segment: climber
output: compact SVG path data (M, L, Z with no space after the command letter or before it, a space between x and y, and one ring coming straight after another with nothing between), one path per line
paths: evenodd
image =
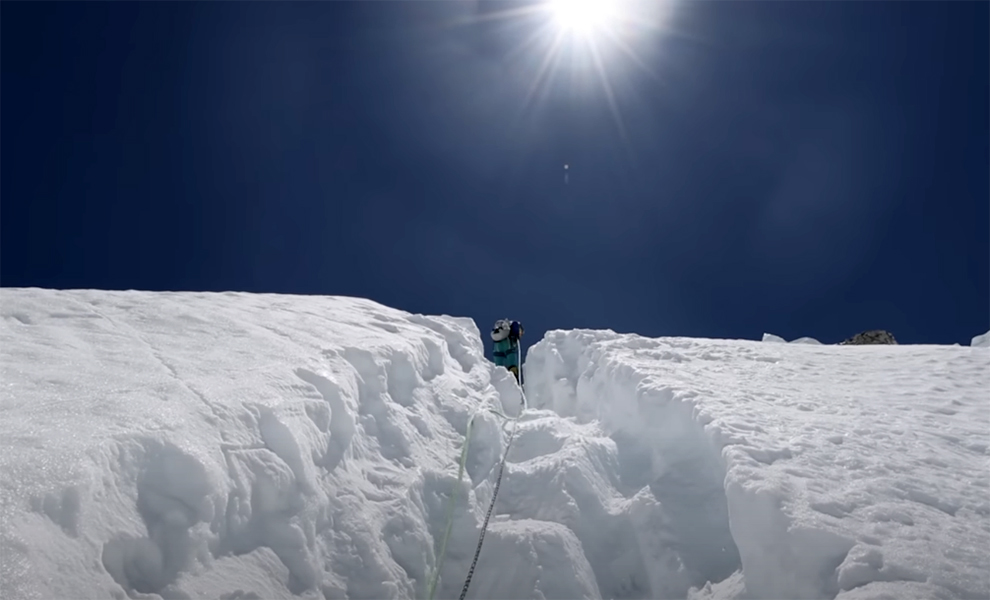
M491 333L491 337L494 342L493 353L495 365L506 367L515 376L517 383L520 382L520 340L524 331L522 324L517 321L510 321L506 319L501 319L494 324Z

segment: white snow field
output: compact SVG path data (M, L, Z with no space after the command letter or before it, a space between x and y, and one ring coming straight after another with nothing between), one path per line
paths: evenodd
M677 338L650 339L604 331L554 331L529 349L525 370L529 409L523 412L513 376L484 359L482 334L471 319L408 314L363 299L245 294L61 291L0 289L0 511L0 597L5 599L194 598L233 600L280 598L426 598L448 521L452 517L436 598L458 598L477 545L505 445L515 427L504 476L467 598L924 599L990 598L990 348L951 346L839 346ZM459 460L471 417L475 414L463 481L458 485ZM489 409L521 418L508 423Z

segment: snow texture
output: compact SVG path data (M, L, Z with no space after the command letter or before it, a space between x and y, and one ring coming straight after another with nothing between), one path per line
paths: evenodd
M981 598L990 597L990 432L988 428L990 352L957 346L828 346L678 338L653 339L595 331L554 332L530 350L524 369L530 404L595 428L615 444L622 497L652 501L651 528L634 524L635 536L657 540L678 559L664 562L660 555L643 556L650 582L633 576L636 597L684 597L686 590L700 598ZM692 587L659 589L660 584Z
M850 347L673 338L653 339L593 331L553 332L531 349L524 367L530 410L521 413L521 396L513 375L485 360L480 332L472 319L410 314L357 298L243 294L167 293L2 289L0 293L0 598L65 598L354 598L423 598L436 564L469 420L474 417L464 479L460 482L437 597L457 597L473 556L510 427L517 430L469 598L987 598L990 538L988 388L990 353L981 348L920 346ZM510 425L491 410L521 418Z
M990 330L986 333L973 337L971 341L971 346L976 347L990 347Z

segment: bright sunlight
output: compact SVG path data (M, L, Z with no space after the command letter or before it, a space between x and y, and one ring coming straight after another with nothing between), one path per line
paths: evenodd
M590 36L608 27L617 14L616 0L550 0L549 4L555 21L564 31L582 36Z
M524 5L486 13L482 16L466 20L470 23L498 21L510 23L518 39L510 57L528 56L526 69L534 75L523 104L527 107L545 96L548 87L560 80L554 76L561 69L571 69L572 82L591 77L597 80L605 97L619 134L624 143L628 142L626 129L620 109L618 94L623 92L612 83L623 76L629 62L654 79L658 78L655 59L648 59L640 53L645 49L649 53L656 37L671 30L670 16L684 0L524 0ZM473 0L479 7L483 0Z

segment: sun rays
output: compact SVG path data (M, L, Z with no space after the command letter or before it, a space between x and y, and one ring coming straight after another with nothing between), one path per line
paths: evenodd
M620 107L621 87L616 85L615 75L625 73L630 67L657 79L657 73L649 57L643 51L643 41L667 28L674 0L541 0L523 4L515 3L511 8L491 11L459 21L463 25L499 22L506 24L516 39L507 55L514 67L522 69L525 88L522 104L524 110L530 110L540 97L545 98L562 74L570 75L572 81L583 87L589 84L596 86L603 96L617 131L627 149L629 144L627 129Z

